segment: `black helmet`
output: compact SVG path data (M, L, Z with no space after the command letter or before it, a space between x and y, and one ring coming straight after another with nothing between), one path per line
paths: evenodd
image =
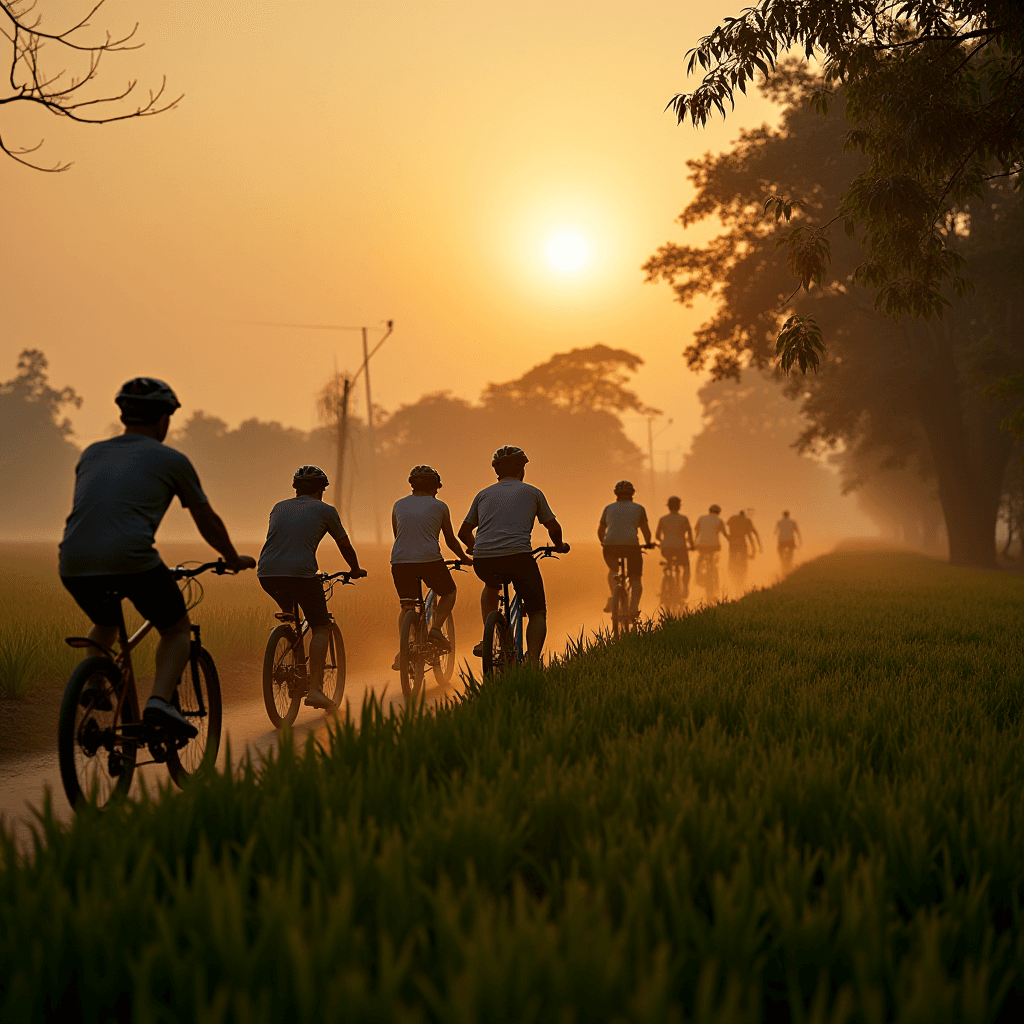
M311 485L321 488L326 489L329 484L329 480L326 474L320 467L313 465L303 465L296 470L293 476L293 486L297 487L301 485Z
M137 377L126 382L115 397L115 402L121 410L121 420L127 425L151 425L156 423L165 415L170 415L180 407L180 403L175 394L168 384L160 379L147 377Z
M413 484L415 479L433 478L436 482L439 488L443 486L438 471L426 464L413 467L410 471L409 476L409 483Z
M492 459L492 467L501 462L508 462L513 461L520 462L525 465L529 460L525 452L519 447L510 445L506 445L498 448L494 453Z
M627 480L620 480L615 484L614 491L616 493L635 493L635 488L631 481Z
M709 508L709 512L716 515L721 512L721 507L716 504L712 504Z

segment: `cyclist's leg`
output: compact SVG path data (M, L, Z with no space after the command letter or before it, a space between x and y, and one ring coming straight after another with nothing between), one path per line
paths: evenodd
M456 585L450 571L443 561L440 561L419 566L421 577L426 585L434 591L436 601L433 613L431 631L434 635L433 639L437 640L442 626L454 609L457 595Z
M616 585L616 578L618 571L618 559L619 557L617 545L605 545L603 548L603 556L608 568L607 581L609 589L609 598L604 611L611 612L611 600L615 590Z
M155 654L155 670L152 696L168 703L172 701L175 690L189 660L191 645L191 625L181 592L169 569L164 564L153 569L123 577L122 591L137 609L161 634Z
M643 569L642 553L640 547L636 546L635 548L631 547L627 555L627 573L630 583L631 599L630 614L635 617L639 611L639 606L643 591L642 577Z
M331 622L322 583L316 578L295 578L292 583L293 592L311 632L309 654L310 691L305 702L311 703L310 698L323 697L323 673L329 646Z
M91 621L92 625L87 634L88 639L96 641L111 650L118 638L119 601L114 595L119 577L93 577L61 577L62 583ZM83 648L83 660L91 657L106 656L105 651L98 647Z
M513 582L522 604L525 613L528 617L526 632L527 653L532 663L539 666L546 637L547 628L546 615L546 600L542 576L538 564L530 554L512 556L516 561L513 577Z
M422 590L419 576L409 563L396 563L391 566L393 580L400 602L397 618L397 628L399 639L399 650L394 659L392 667L394 671L400 671L401 647L401 636L403 620L409 608L414 607L416 601L422 599Z

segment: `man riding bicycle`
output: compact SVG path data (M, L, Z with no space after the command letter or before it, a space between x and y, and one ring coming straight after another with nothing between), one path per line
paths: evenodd
M638 531L643 533L647 545L652 546L651 533L645 508L632 500L636 489L629 480L619 480L613 489L617 500L604 508L598 528L598 537L603 546L603 556L609 570L607 578L610 592L614 593L619 560L625 558L631 593L630 617L636 617L639 613L639 604L642 594L642 581L643 565ZM603 610L612 612L612 596Z
M720 535L725 537L727 542L731 541L730 536L723 521L720 517L721 508L716 503L709 507L709 513L699 517L696 524L696 548L700 553L713 558L722 548L719 539Z
M655 540L659 541L663 557L669 565L678 564L682 571L682 598L687 598L690 575L689 550L695 546L689 518L680 513L681 502L679 497L671 496L667 502L669 512L660 518L655 535Z
M257 573L261 586L278 604L284 613L291 613L298 604L311 630L309 661L310 665L310 688L305 700L306 706L332 711L337 705L322 692L324 668L328 651L331 622L323 587L317 576L319 569L316 554L321 541L329 532L355 579L365 577L368 573L360 568L357 556L341 523L338 510L321 499L330 481L318 466L304 465L294 472L292 484L296 497L279 501L271 510L267 537L259 558Z
M457 535L473 558L475 572L484 583L481 599L482 620L485 625L488 615L499 608L502 579L510 579L520 597L528 623L526 632L527 652L533 664L539 665L546 634L546 603L543 581L538 565L532 556L532 531L535 520L545 527L556 550L565 553L570 547L563 542L561 529L542 491L524 482L525 467L529 460L523 450L514 446L503 446L495 451L491 463L498 478L497 482L477 493ZM472 649L474 656L483 657L483 640Z
M229 568L236 571L255 567L255 559L237 554L222 520L211 508L188 457L164 444L172 415L181 405L170 386L157 378L138 377L127 382L115 397L125 429L121 435L89 445L78 462L72 511L67 520L59 555L59 572L63 584L94 624L87 635L98 646L86 648L85 657L107 656L117 639L121 596L127 597L160 633L152 694L143 713L144 722L159 724L191 739L198 730L170 703L190 656L191 626L182 594L155 547L155 532L175 495L189 511L203 539L220 553ZM88 685L82 695L83 704L93 698Z
M789 510L783 510L781 519L776 523L774 531L777 537L778 550L781 557L784 561L787 557L791 557L796 545L797 538L802 543L802 538L797 523L791 518Z
M443 533L448 547L464 564L472 564L454 533L448 506L436 497L442 483L439 473L430 466L420 465L411 469L408 480L413 492L395 502L392 513L392 527L395 540L391 555L391 568L394 582L401 604L398 623L400 632L407 603L422 600L421 582L433 591L437 601L428 638L443 653L449 652L449 644L440 627L453 611L457 596L456 584L440 550L439 535ZM400 672L400 651L391 667Z

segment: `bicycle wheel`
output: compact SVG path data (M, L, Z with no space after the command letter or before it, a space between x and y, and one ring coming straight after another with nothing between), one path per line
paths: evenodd
M58 725L58 752L62 785L73 809L83 800L94 800L97 806L106 806L113 798L128 794L137 761L137 748L134 741L124 739L122 726L140 723L139 712L134 690L125 696L118 717L116 711L119 691L122 684L120 669L108 657L91 657L79 664L71 675L63 696ZM82 692L88 683L91 694L82 706Z
M271 722L277 729L286 723L294 722L304 690L295 671L294 656L300 649L295 631L291 625L282 624L272 630L266 647L263 666L263 692L266 709Z
M340 705L344 693L346 681L346 653L343 639L340 629L336 624L332 623L328 650L324 670L322 692L331 700Z
M448 653L436 653L431 662L432 670L436 681L440 684L444 684L450 681L454 672L456 661L456 634L453 616L449 615L440 628L449 645Z
M421 616L415 608L409 608L404 614L400 629L400 677L403 695L407 701L417 696L422 688L425 666L425 660L419 635Z
M492 611L486 620L483 641L483 672L485 676L499 675L507 668L515 663L515 653L507 623L501 611Z
M628 630L629 620L629 597L625 588L621 584L617 584L612 594L611 604L612 612L612 627L613 637L617 638Z
M189 778L214 766L218 755L222 726L222 705L219 678L212 656L204 648L200 648L197 655L190 659L175 691L173 703L198 731L198 735L179 748L172 747L168 750L167 765L172 778L179 787Z

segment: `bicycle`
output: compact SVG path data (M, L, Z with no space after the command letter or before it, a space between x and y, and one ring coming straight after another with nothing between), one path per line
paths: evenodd
M511 578L503 577L499 600L499 608L489 614L485 623L483 641L483 675L492 677L497 676L513 665L523 663L526 659L524 644L523 609L518 593L510 592ZM543 558L557 558L556 549L552 544L532 550L531 555L538 561Z
M616 638L636 627L637 616L632 613L632 588L627 569L627 556L621 555L618 559L614 585L610 601L612 620L612 635ZM642 553L657 546L652 543L639 546Z
M661 563L663 570L660 598L661 605L670 615L685 609L688 597L689 579L689 567L687 563L685 572L682 564L678 557L666 556Z
M428 590L425 600L422 596L414 600L402 599L401 606L405 609L400 628L400 676L403 695L406 700L419 695L424 680L426 665L430 664L436 680L440 684L448 683L454 673L456 640L454 619L451 613L439 627L448 642L448 651L443 651L428 636L433 623L433 614L436 598L433 590ZM445 565L452 570L464 572L461 560L446 560Z
M310 690L306 638L312 632L308 622L300 617L297 602L291 612L277 612L274 617L281 623L270 632L264 656L262 675L264 703L271 722L276 729L295 722L301 702ZM323 694L338 705L344 692L346 677L346 658L343 637L330 612L331 621L322 687ZM343 585L353 585L350 571L331 574L318 573L327 601L331 599L336 580L340 578Z
M695 583L705 589L707 598L713 601L717 596L720 585L718 562L718 551L714 549L704 549L699 551L694 570Z
M778 547L778 553L780 561L780 567L783 574L789 574L792 568L795 551L795 545L790 544L784 545L780 543Z
M197 737L186 738L163 725L145 722L141 717L131 653L154 627L148 619L129 638L120 601L124 597L117 592L119 611L117 652L85 637L69 637L64 641L73 648L95 647L104 651L104 655L87 658L76 667L65 688L58 723L58 751L61 780L69 802L75 810L82 800L94 800L98 807L128 793L136 769L152 763L166 763L172 779L181 788L187 780L212 766L216 762L222 726L222 709L219 679L212 656L201 644L200 626L193 623L189 662L172 698L172 705L198 729ZM189 569L179 565L171 571L177 581L185 580L186 606L190 611L202 601L203 588L194 578L207 571L235 574L220 560ZM147 747L153 760L139 762L139 751Z

